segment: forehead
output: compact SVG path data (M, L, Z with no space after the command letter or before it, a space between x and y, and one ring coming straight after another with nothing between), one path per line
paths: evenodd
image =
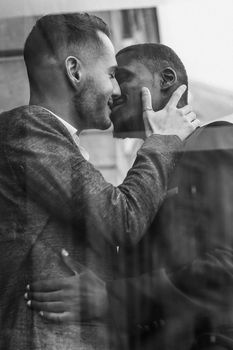
M107 35L102 32L98 31L98 35L102 43L102 47L100 49L100 55L99 59L109 66L113 66L117 65L116 59L115 56L115 50L113 45L111 41Z
M146 66L143 62L132 57L126 53L122 53L116 57L117 62L118 66L118 71L121 72L126 72L130 73L136 77L140 78L140 80L144 80L153 79L153 76L151 72Z
M93 45L93 43L88 45L88 42L86 45L86 49L82 51L80 55L82 62L84 66L89 72L93 72L100 71L104 72L115 69L117 64L115 56L115 51L112 43L108 36L102 32L98 31L97 33L99 37L100 41L100 45Z

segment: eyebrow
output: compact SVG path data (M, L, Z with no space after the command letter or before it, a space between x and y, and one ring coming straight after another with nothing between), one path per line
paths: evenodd
M136 74L129 69L122 67L117 67L115 73L115 74L118 79L125 78L129 78L134 76Z

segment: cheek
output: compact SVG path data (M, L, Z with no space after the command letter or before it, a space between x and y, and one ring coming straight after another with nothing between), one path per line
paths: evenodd
M165 106L164 102L164 98L162 97L160 92L154 89L153 91L152 89L152 105L154 110L157 111L161 109Z
M132 110L137 111L137 112L141 111L142 107L141 98L141 90L135 87L131 89L128 100Z
M141 102L141 90L140 86L136 86L135 84L122 84L120 87L122 95L126 97L126 100L128 104L139 105Z
M100 76L94 78L94 86L95 94L98 96L102 96L102 98L105 98L106 96L106 100L110 96L112 92L113 86L110 79L107 77L103 75L102 77Z
M107 96L109 98L110 94L111 95L113 91L113 84L111 80L110 78L109 80L109 77L104 78L106 79L101 79L101 80L98 85L97 88L99 87L99 89L103 95Z

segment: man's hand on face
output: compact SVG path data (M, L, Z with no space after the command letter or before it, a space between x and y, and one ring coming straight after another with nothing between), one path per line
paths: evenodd
M187 105L182 108L177 108L177 105L180 99L187 87L185 85L181 85L172 95L168 103L162 110L155 112L152 107L151 95L149 89L145 87L142 88L142 98L143 116L145 127L147 137L152 134L169 135L176 135L183 141L200 125L200 121L196 118L196 114L192 110L191 106Z
M37 281L28 286L25 294L25 298L27 302L27 306L38 311L41 317L56 322L64 323L94 320L104 318L106 314L108 306L107 297L107 293L104 281L99 278L90 270L86 269L79 274L73 269L67 251L63 255L63 261L65 262L69 269L73 271L74 275L70 277L55 279Z

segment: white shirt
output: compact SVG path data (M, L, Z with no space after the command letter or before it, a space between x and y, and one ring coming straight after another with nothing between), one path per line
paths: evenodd
M87 151L81 146L80 145L80 139L78 135L77 134L78 130L66 121L60 117L56 115L56 114L44 107L41 107L50 113L58 119L66 128L72 137L74 141L78 146L83 157L88 161L89 159L89 155Z

